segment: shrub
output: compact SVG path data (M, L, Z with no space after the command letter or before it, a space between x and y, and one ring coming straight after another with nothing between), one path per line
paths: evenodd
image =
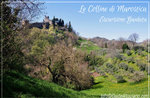
M128 71L132 73L135 71L132 67L128 67Z
M112 75L114 74L114 71L112 69L108 68L106 68L105 71L106 72Z
M140 49L135 52L139 55L141 55L142 54L142 50Z
M115 57L120 60L124 60L124 56L119 53L117 53L116 52Z
M97 72L102 76L107 77L107 76L104 71L100 70Z
M78 39L79 40L83 40L80 36Z
M113 71L113 72L116 72L118 70L116 67L109 63L106 64L106 67L109 68L110 70L107 71L110 73ZM110 71L111 70L111 71Z
M134 82L138 82L142 81L145 77L144 73L139 71L136 71L132 74L134 75L131 75L130 79Z
M103 65L104 61L102 57L98 56L95 54L91 52L91 53L85 56L85 61L88 61L89 65L92 66Z
M128 63L135 63L134 58L132 57L128 57L127 59Z
M103 56L106 55L106 49L104 48L99 50L98 49L97 53L99 56Z
M144 57L145 56L147 55L144 53L145 52L141 50L137 50L138 55L140 55Z
M129 57L130 56L132 55L132 52L129 50L127 50L126 53Z
M117 81L117 83L123 83L127 81L122 77L124 76L116 75L115 77Z
M123 43L122 49L124 53L126 51L124 50L129 50L129 46L125 43L124 45Z
M118 67L127 71L128 69L128 65L125 63L121 63L117 66L120 66Z
M118 71L118 68L113 66L112 70L115 72Z
M147 64L141 63L137 63L137 64L140 69L140 71L145 71L146 65Z
M144 47L142 46L135 46L134 45L133 50L138 51L136 50L140 50L144 51Z
M112 68L114 66L112 64L108 63L106 65L107 68Z

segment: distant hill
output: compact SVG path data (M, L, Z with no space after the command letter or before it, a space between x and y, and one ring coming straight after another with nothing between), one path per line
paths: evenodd
M127 40L116 40L114 39L110 40L105 38L99 37L95 37L90 39L89 40L97 44L99 47L104 48L118 49L121 49L123 44L126 43L128 44L128 46L132 47L132 42Z

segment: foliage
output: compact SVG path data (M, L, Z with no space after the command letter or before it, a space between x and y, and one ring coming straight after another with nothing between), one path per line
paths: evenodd
M124 53L126 51L124 50L129 50L129 46L125 43L124 45L123 43L122 49Z
M115 71L114 73L113 69L107 68L105 68L105 72L107 72L109 74L114 75Z
M145 80L145 76L144 73L139 71L135 71L133 74L133 75L130 76L130 79L134 82L139 82L143 80L144 78Z
M146 67L146 64L140 62L136 64L139 66L140 71L145 71Z
M129 50L126 50L126 54L129 56L133 55L131 54L133 53Z
M117 83L121 83L126 82L124 78L123 77L123 76L118 75L114 76L116 77Z
M113 56L120 60L123 60L124 58L124 56L119 53L117 53Z
M5 69L13 69L17 70L21 72L22 71L24 71L23 64L24 66L25 60L24 56L21 50L21 46L22 46L18 38L17 39L18 35L18 31L19 31L17 27L18 27L19 22L20 18L18 18L18 16L19 12L21 11L15 8L11 8L13 7L9 6L10 3L1 3L5 0L1 0L0 2L0 4L1 2L0 7L2 7L2 10L0 12L3 13L0 17L2 31L1 32L3 36L1 36L2 40L1 38L2 48L1 46L2 50L1 53L3 57L0 57L2 59L4 67L3 65L4 70Z
M69 21L68 31L71 32L73 31L73 29L71 25L71 22Z
M138 51L136 50L140 50L144 51L144 47L142 46L136 45L138 46L135 46L134 45L133 50Z
M130 67L128 67L128 71L131 73L133 73L135 71L134 68Z
M94 66L103 65L104 61L102 57L96 55L96 54L92 52L89 54L87 54L86 58L85 56L85 61L88 61L89 65L90 66Z
M112 64L108 63L106 65L107 68L112 68L114 66Z
M135 63L134 57L128 57L127 59L128 63Z
M36 52L34 52L34 56L32 52L32 50L30 54L33 55L34 57L34 61L37 61L32 63L34 64L48 68L52 76L52 80L53 82L58 84L69 88L70 87L74 89L79 89L77 90L85 89L91 87L93 79L90 76L87 63L85 62L84 61L85 54L83 52L74 50L72 46L67 46L65 42L63 41L61 42L57 42L56 44L52 45L48 44L48 43L44 45L44 43L40 44L39 42L38 44L43 46L40 47L43 47L41 53L40 51ZM43 39L42 43L44 41ZM37 49L39 48L34 48Z
M128 65L125 63L121 63L117 66L120 66L118 67L127 71L128 69Z

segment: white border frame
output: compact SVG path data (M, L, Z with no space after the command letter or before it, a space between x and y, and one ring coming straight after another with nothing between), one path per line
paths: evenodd
M147 3L148 7L148 39L150 39L149 36L150 38L150 30L149 32L150 28L150 18L149 20L150 16L150 11L149 13L150 8L149 3L150 5L150 1L119 1L113 0L115 1L37 1L34 3L39 2L44 3L59 4L71 4L72 3L77 4L81 4L79 3L83 4L87 3L85 4L90 3L116 3L114 4L121 3ZM2 41L3 35L1 32L1 51L0 49L1 53L1 97L3 97L3 49L2 51L3 42ZM19 1L12 1L14 2L9 1L5 1L4 3L3 0L1 4L10 2L13 3L23 3ZM150 82L149 78L149 74L148 77L148 98L149 96L150 91L150 87L149 80ZM1 30L3 30L2 25L3 17L1 17L1 21L2 19L1 24ZM3 14L2 11L2 5L1 8L1 16ZM148 61L149 59L149 53L148 54ZM150 66L148 62L148 68ZM148 40L148 44L150 44L149 42ZM150 73L149 71L148 69L148 73ZM150 52L149 50L148 48L148 53L149 51ZM29 3L28 1L27 3Z

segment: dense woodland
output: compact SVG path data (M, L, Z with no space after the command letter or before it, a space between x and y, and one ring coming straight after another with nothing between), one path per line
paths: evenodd
M1 96L6 97L28 97L76 97L80 98L85 97L100 97L101 94L108 93L115 93L114 91L116 90L116 94L123 94L121 90L126 94L129 94L127 86L132 88L134 94L138 94L147 95L148 87L148 78L150 74L150 68L149 66L150 60L148 57L150 53L150 44L148 39L138 44L139 35L135 33L130 35L128 39L122 38L117 39L119 40L110 40L103 38L98 37L90 39L84 38L78 35L72 27L71 22L67 23L62 19L58 19L57 25L55 22L56 18L54 16L51 23L48 24L48 29L46 22L41 29L33 25L22 25L22 21L27 20L29 23L36 18L42 10L41 5L43 4L27 0L28 4L23 0L13 0L15 1L19 1L22 3L17 3L7 2L10 0L1 0L2 13L0 18L1 22L1 78L1 82L3 86L1 89ZM122 87L120 90L115 88L110 90L105 89L109 83L113 88L113 84L117 85L122 85ZM136 85L140 86L137 91ZM100 85L104 85L103 89ZM104 92L109 91L111 92Z

